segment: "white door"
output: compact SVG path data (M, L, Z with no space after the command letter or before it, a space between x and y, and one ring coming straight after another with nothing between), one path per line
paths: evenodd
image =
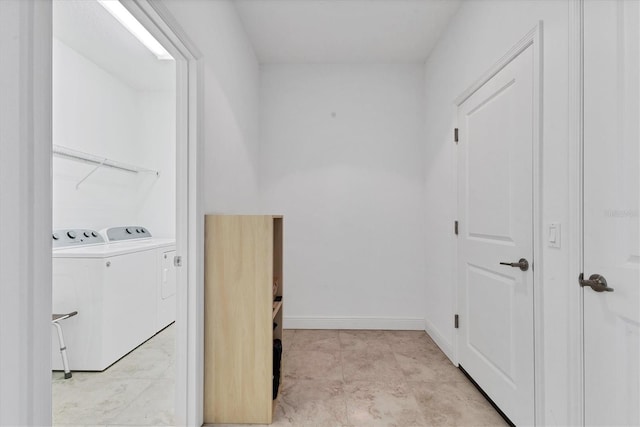
M583 287L584 319L584 406L585 424L609 426L640 425L640 242L639 238L640 152L638 148L640 137L640 1L611 0L597 1L589 0L584 3L584 259L583 271L587 279L593 274L601 274L613 291L596 292L590 287Z
M459 137L458 152L458 209L459 213L458 260L458 306L459 310L458 357L459 363L515 425L532 425L534 421L534 355L533 314L533 158L534 126L534 48L529 46L513 59L458 108ZM521 258L527 260L529 268L499 264L518 263Z

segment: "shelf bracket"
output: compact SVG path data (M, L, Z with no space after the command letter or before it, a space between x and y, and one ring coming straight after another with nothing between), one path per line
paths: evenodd
M104 158L101 162L84 177L76 184L76 190L78 190L80 185L87 179L95 172L104 165L104 164L107 160L107 158Z

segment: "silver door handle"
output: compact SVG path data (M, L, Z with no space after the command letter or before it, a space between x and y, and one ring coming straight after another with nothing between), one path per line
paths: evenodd
M595 292L612 292L615 290L609 287L606 280L603 275L595 274L591 275L588 280L584 280L584 275L582 272L579 277L579 282L581 287L590 286Z
M522 271L526 271L529 269L529 265L528 261L524 258L522 258L517 262L500 262L500 265L505 265L513 267L517 267L521 269Z

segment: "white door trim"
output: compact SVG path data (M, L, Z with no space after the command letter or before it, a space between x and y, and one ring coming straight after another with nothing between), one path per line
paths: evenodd
M454 102L456 114L454 122L458 128L457 109L471 96L527 48L532 47L534 64L533 77L534 124L533 135L533 255L532 269L533 271L534 327L534 408L536 425L544 425L544 394L543 305L543 292L542 285L543 269L542 246L543 240L542 211L542 180L543 176L542 161L543 95L542 72L543 59L542 50L543 25L541 21L533 28L473 84L456 98ZM456 268L454 279L455 283L454 302L457 314L458 306L459 275ZM459 357L458 338L454 339L454 362L458 365ZM459 244L456 240L455 266L458 260L457 249ZM456 160L455 174L457 178L458 168ZM457 217L460 217L459 207L456 207Z
M52 66L51 3L42 1L0 0L0 112L0 235L0 367L0 425L51 425L51 252L51 147L52 93L51 72Z
M569 377L568 388L568 424L573 425L584 425L584 405L583 362L584 347L583 338L583 290L578 284L578 276L583 270L583 133L583 99L584 95L583 78L584 73L583 50L583 18L584 0L571 0L569 4L569 43L568 108L569 188L569 216L568 243L569 261L567 282L570 290L567 304L569 328L568 356L572 363L567 366Z
M203 274L204 232L202 201L202 158L201 127L202 101L201 96L202 80L201 55L174 18L160 3L147 0L120 0L123 4L172 55L176 61L177 94L176 183L177 192L176 209L176 253L183 258L183 266L177 269L178 275L177 285L176 334L176 390L175 421L177 425L201 426L203 422L203 318L204 308L202 303L204 284Z

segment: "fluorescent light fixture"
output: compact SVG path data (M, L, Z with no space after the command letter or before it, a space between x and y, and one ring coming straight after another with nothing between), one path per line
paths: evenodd
M102 6L124 26L129 31L160 60L172 60L174 59L164 48L143 26L118 0L97 0L100 5Z

